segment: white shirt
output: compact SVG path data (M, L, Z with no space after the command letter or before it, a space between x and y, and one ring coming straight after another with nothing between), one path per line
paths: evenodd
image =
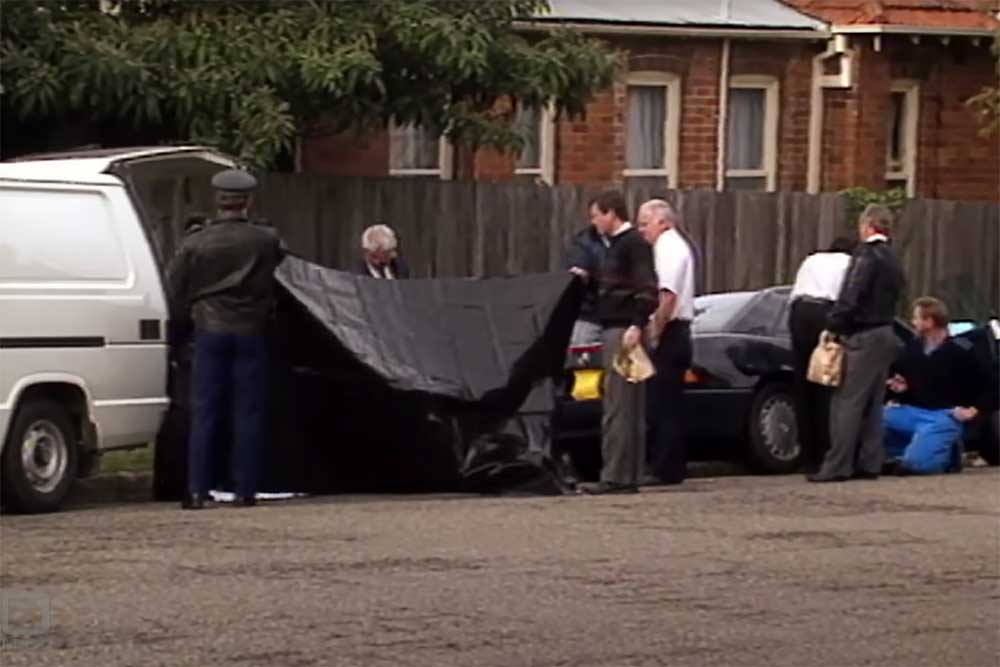
M837 252L821 252L808 256L800 266L790 298L807 297L837 301L851 258L847 253Z
M629 230L633 227L630 221L625 221L616 231L611 234L611 238L616 237L624 233ZM603 243L606 247L610 248L611 244L610 238L602 234L600 236Z
M366 261L367 268L371 276L375 278L394 280L395 277L389 264L384 265L381 269Z
M654 245L654 266L660 290L667 290L675 294L677 299L674 311L671 315L671 319L692 321L695 314L694 293L695 289L694 258L690 247L684 238L674 229L670 229L659 236Z

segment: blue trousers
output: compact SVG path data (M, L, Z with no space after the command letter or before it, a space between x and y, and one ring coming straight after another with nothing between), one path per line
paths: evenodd
M957 458L961 453L958 446L963 433L963 426L952 414L952 410L930 410L905 405L901 406L887 406L884 411L883 422L885 430L884 445L887 456L899 459L901 464L911 472L922 474L937 474L945 472L957 463Z
M269 358L267 341L264 336L245 336L199 331L195 337L191 381L192 419L189 443L189 493L205 496L215 483L214 471L220 448L226 447L229 434L234 435L231 462L234 471L236 495L252 498L256 493L266 432L268 408Z

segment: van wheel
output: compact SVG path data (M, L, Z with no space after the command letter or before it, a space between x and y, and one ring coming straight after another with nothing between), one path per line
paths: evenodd
M799 466L801 455L801 446L798 439L797 425L791 385L784 382L774 382L765 385L754 396L749 417L749 463L754 470L761 473L782 474L794 472Z
M47 400L31 400L20 406L4 447L2 461L2 498L7 509L24 513L52 512L58 509L68 493L76 475L78 460L78 448L70 415L61 404Z

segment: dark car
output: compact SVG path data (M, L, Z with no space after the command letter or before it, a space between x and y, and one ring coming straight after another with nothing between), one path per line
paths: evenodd
M696 299L696 315L692 328L694 354L692 366L685 375L689 434L692 454L697 455L700 442L706 445L726 441L740 443L753 470L770 473L790 472L798 468L800 452L791 391L792 363L790 336L787 324L790 287L777 287L755 292L737 292L703 296ZM569 364L572 371L563 391L557 412L557 437L572 450L599 437L601 404L598 393L601 360L599 347L570 349Z
M690 454L695 458L722 443L735 446L738 454L754 471L762 473L788 473L799 468L801 448L798 441L792 394L792 359L788 316L790 287L784 286L753 292L724 293L696 298L696 316L692 326L694 348L693 363L685 377ZM591 449L600 432L601 405L598 392L601 362L599 347L570 349L569 360L570 374L562 391L556 415L557 436L568 450L578 453ZM896 320L896 334L904 341L914 335L904 322Z
M972 352L976 357L989 383L988 412L981 415L967 425L964 440L965 450L976 451L991 465L1000 465L1000 319L994 317L984 324L968 321L953 322L950 331L954 337L967 340L971 345Z

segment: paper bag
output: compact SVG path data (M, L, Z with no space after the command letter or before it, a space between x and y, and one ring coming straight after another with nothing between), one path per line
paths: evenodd
M621 347L613 361L613 369L631 383L638 383L646 381L655 374L655 369L651 361L641 345L636 345L630 348Z
M811 356L808 369L807 378L810 382L830 387L839 387L842 381L844 360L844 350L842 345L835 340L834 336L827 331L823 331L818 343Z

